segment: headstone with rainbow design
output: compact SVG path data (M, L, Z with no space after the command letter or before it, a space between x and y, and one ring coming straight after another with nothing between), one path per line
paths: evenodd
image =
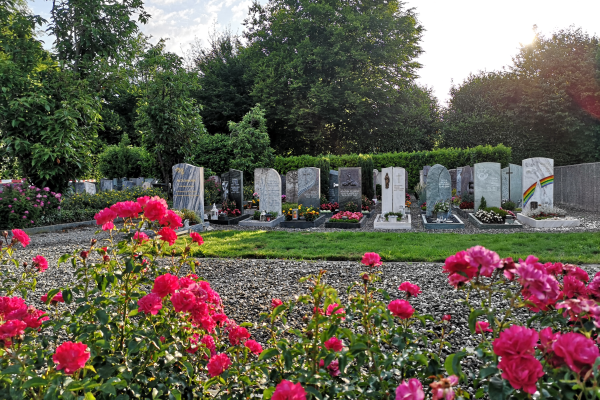
M524 213L532 209L532 203L538 206L553 206L554 161L553 159L537 157L539 158L533 158L522 160L522 178L523 198L522 211Z

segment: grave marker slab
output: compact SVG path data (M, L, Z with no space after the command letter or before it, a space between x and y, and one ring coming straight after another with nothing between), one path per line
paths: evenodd
M338 195L339 185L339 176L338 171L333 170L329 170L329 202L334 203L339 201Z
M470 194L474 193L473 171L470 166L466 166L462 168L461 183L461 195Z
M111 179L101 179L100 184L100 191L104 192L105 191L113 191L113 180Z
M436 164L428 171L426 191L426 198L427 208L426 215L430 217L437 202L450 201L451 197L451 179L449 171L443 165Z
M96 194L96 186L94 183L90 182L76 182L75 185L75 192L77 193L81 193Z
M286 176L281 174L280 174L282 189L282 195L285 194L286 196L286 202L288 202L287 197L286 191L287 189L286 180Z
M459 196L461 195L462 187L461 188L462 180L462 175L463 167L459 167L455 170L457 170L456 177L456 183L457 195Z
M187 209L195 212L202 223L204 220L204 168L191 165L189 164L182 163L172 166L173 209Z
M522 166L514 164L509 164L510 173L509 183L510 191L509 196L509 200L513 202L518 206L520 206L522 201L522 194L523 190L522 183Z
M553 206L554 189L554 159L540 158L533 158L522 160L522 177L523 203L522 208L523 212L530 211L532 202L537 202L539 207L541 205Z
M405 180L406 172L404 168L396 167L382 168L382 216L389 212L404 212L405 206Z
M289 171L286 175L286 201L290 203L298 203L298 171Z
M320 168L308 167L306 168L302 168L298 170L298 203L306 207L313 207L319 210L320 202Z
M135 186L141 187L144 182L144 178L142 177L138 178L134 178L133 180L135 184Z
M362 202L362 192L361 171L361 167L343 167L338 169L339 175L338 199L339 197L340 210L345 210L346 203L353 202L358 208L360 210Z
M271 212L276 212L279 216L281 213L282 206L281 195L281 179L279 174L276 170L269 168L259 168L254 170L255 184L255 191L259 196L260 211Z
M135 187L135 182L133 181L124 180L122 183L122 189L124 190Z
M222 196L223 200L227 199L227 200L236 202L236 208L242 211L243 207L243 172L239 170L231 169L227 172L222 174L221 177Z
M474 191L475 211L479 208L481 202L481 198L484 197L488 207L500 207L502 198L501 187L501 163L486 162L484 163L477 163L474 167Z

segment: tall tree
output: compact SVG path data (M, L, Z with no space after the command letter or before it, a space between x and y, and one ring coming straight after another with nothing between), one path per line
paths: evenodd
M64 190L69 180L82 176L92 168L90 146L101 126L99 115L100 104L96 98L90 95L88 85L71 72L62 70L34 36L36 27L40 27L44 21L41 17L30 15L11 0L0 2L0 100L0 158L18 161L22 175L29 178L36 184L49 186L56 190Z
M361 0L357 1L333 0L272 0L264 6L255 1L251 8L250 17L245 21L247 38L257 80L253 92L255 99L265 107L272 143L280 152L303 153L338 153L353 149L382 132L394 129L393 108L399 93L411 82L419 65L414 59L421 51L418 43L423 32L413 11L404 9L399 0Z
M183 66L183 59L174 53L165 52L163 40L149 49L145 57L139 64L140 74L143 78L141 85L142 93L139 103L136 127L141 133L143 146L156 156L164 183L171 182L172 166L179 163L191 161L198 144L198 138L206 132L200 114L200 109L195 100L191 97L191 92L197 87L197 78L195 73L187 71Z
M211 35L208 48L203 48L196 44L193 48L192 54L194 66L198 69L200 89L194 93L194 97L202 107L201 115L208 132L212 134L228 132L227 125L229 121L239 122L254 104L251 95L253 83L253 75L249 60L239 37L232 34L229 29L219 33L215 30Z

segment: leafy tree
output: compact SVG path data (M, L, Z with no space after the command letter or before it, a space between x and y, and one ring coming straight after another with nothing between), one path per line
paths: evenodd
M577 29L558 30L549 37L538 34L536 40L530 45L522 47L507 72L483 73L470 77L460 86L452 89L449 109L444 113L443 146L471 147L482 144L494 144L502 143L513 148L513 161L517 162L528 157L549 157L555 159L555 165L575 164L600 160L600 47L598 38L590 36Z
M197 44L194 48L192 56L195 68L199 71L199 82L201 89L195 92L193 96L202 106L201 115L208 132L212 134L227 132L228 121L239 122L254 104L251 95L253 81L251 65L239 37L233 35L229 29L218 34L215 30L210 38L209 48L200 48Z
M230 136L225 134L216 134L212 135L203 135L198 138L197 149L193 157L195 164L214 171L214 173L219 174L223 173L229 170L231 161L234 159L233 146Z
M192 161L199 137L206 133L200 114L200 110L195 100L191 97L191 92L197 87L197 80L194 73L186 71L183 67L183 60L175 54L164 51L164 42L161 42L149 49L144 59L139 63L140 75L145 77L141 84L142 92L138 110L137 128L141 133L143 144L148 151L156 156L163 181L168 184L171 180L172 166L179 163Z
M89 149L101 125L98 112L100 105L97 99L90 95L88 86L70 72L62 70L43 48L41 42L35 39L33 31L45 21L41 17L30 15L11 0L0 3L0 107L0 157L18 161L22 175L29 178L37 185L47 185L58 191L65 188L69 180L83 175L92 168L91 155Z
M250 16L246 22L246 34L256 79L253 95L265 108L272 142L279 151L296 154L343 153L359 147L381 133L395 130L398 95L412 80L419 65L414 59L421 51L418 45L422 31L412 10L404 10L399 0L383 0L350 2L339 0L272 0L263 7L256 1L251 8Z
M245 172L249 181L253 181L253 172L255 168L271 167L274 160L274 152L270 145L270 140L267 132L266 121L263 110L260 105L256 105L246 114L240 122L236 122L230 121L228 125L231 133L231 139L234 156L230 163L231 168L238 169Z
M154 170L155 162L153 158L144 148L131 146L127 133L123 135L121 142L115 146L109 146L99 155L99 171L103 177L109 178L136 177L153 177L157 171Z

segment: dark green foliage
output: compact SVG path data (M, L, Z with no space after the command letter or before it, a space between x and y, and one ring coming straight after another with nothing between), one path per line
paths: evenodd
M245 35L249 43L249 52L256 75L253 97L265 107L272 144L280 153L303 154L335 154L355 152L369 152L387 143L390 138L400 136L399 143L389 143L404 150L423 149L419 143L428 127L410 120L420 111L406 113L406 127L402 127L398 117L415 103L429 115L427 107L430 101L413 100L420 96L402 92L412 86L412 80L419 65L414 59L422 51L418 45L423 29L418 23L415 13L404 8L402 2L380 0L356 3L339 0L271 0L265 6L256 1L251 7Z
M502 209L506 210L513 211L516 209L516 205L514 202L510 201L506 201L502 203Z
M474 203L474 195L469 193L465 193L467 194L461 194L461 199L463 202Z
M103 177L108 179L128 177L153 177L159 172L154 169L155 163L154 157L143 148L130 146L127 134L124 134L120 144L115 146L108 146L99 157L99 170Z
M65 198L61 204L61 209L66 210L93 209L97 211L113 205L118 202L127 201L136 201L138 197L147 196L158 196L167 199L166 193L157 188L145 190L140 187L135 187L121 191L114 191L100 192L93 195L92 194L84 193L73 194Z
M495 145L501 143L512 148L514 162L519 164L522 159L533 157L547 157L555 159L555 165L566 165L596 161L600 159L600 49L598 38L587 35L580 29L572 28L558 31L549 36L538 35L532 44L522 47L514 59L514 63L507 72L480 73L469 77L459 86L452 88L448 110L443 115L442 146L471 147L477 145Z
M329 194L329 172L331 168L330 163L328 158L324 157L317 157L315 167L320 169L320 188L321 196L327 198Z
M195 165L202 166L210 169L219 175L229 170L231 162L234 158L232 143L230 136L223 134L216 134L212 135L201 135L197 140L197 146L193 156L193 161Z
M511 160L511 149L501 145L493 147L488 145L464 149L458 149L454 148L415 152L372 154L373 168L380 170L385 167L394 166L405 168L409 178L409 187L414 187L419 181L419 171L426 165L440 164L449 169L470 165L481 162L499 162L505 168ZM305 167L315 166L318 157L304 155L300 156L285 157L279 156L275 157L274 168L282 174ZM337 156L333 155L327 156L332 170L341 167L360 167L360 156L355 154Z
M201 48L197 44L193 50L194 63L199 73L199 82L201 89L194 91L192 95L202 106L200 114L208 132L212 135L222 132L227 132L229 121L239 122L254 104L250 94L253 85L252 70L247 56L239 37L233 35L229 29L219 33L215 31L210 38L208 48Z
M478 209L481 210L486 210L487 208L487 203L484 197L482 195L481 199L480 204Z
M100 210L94 209L81 209L65 210L61 209L49 214L40 216L36 222L32 225L33 227L55 225L60 224L64 224L76 222L90 221L93 220L95 215Z
M497 207L486 207L484 208L480 207L480 209L483 209L488 212L492 211L504 218L508 215L508 212L503 209L501 209Z
M373 174L374 166L373 159L371 155L359 155L359 167L361 167L361 171L362 193L364 195L369 199L374 199L374 193Z

